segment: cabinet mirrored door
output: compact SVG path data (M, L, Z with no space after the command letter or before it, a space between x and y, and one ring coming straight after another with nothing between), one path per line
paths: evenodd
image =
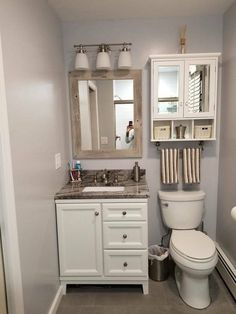
M214 117L215 95L215 91L216 81L215 83L216 75L215 76L216 67L215 60L189 60L185 62L185 95L184 116L188 117L201 116Z
M171 118L179 117L183 115L183 85L184 65L183 61L170 61L166 62L154 62L154 76L153 97L154 109L153 116L155 118Z

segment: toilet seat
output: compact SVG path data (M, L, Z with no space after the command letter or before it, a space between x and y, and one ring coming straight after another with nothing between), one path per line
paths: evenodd
M203 233L199 231L193 230L173 230L171 237L171 244L172 248L177 254L186 259L190 261L198 262L199 263L203 262L205 263L215 258L216 248L214 243L208 236Z

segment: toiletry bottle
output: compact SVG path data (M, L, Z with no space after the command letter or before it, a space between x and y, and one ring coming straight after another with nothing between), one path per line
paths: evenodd
M81 170L81 164L79 160L76 160L75 163L75 169L80 170Z
M141 175L140 174L140 168L137 161L136 163L135 161L135 164L133 168L133 179L135 182L139 182L140 180Z

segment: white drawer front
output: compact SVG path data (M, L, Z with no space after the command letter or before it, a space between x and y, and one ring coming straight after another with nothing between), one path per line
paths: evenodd
M106 221L112 221L117 220L121 221L142 220L146 220L147 218L147 203L106 203L104 204L103 205L103 219Z
M147 248L147 222L130 222L103 222L103 241L105 249L143 249Z
M147 250L118 250L104 250L104 266L105 276L147 276L148 268Z

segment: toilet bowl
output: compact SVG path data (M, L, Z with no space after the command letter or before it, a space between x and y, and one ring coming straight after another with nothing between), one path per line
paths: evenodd
M201 309L206 308L210 303L209 287L208 278L211 273L214 269L217 263L218 259L216 248L214 243L207 235L202 232L194 230L201 224L204 213L204 203L205 193L202 191L159 191L159 196L161 203L161 209L163 221L168 228L172 229L172 233L170 241L170 253L176 265L175 274L176 283L181 297L185 303L194 308Z
M214 242L206 235L200 231L190 230L173 230L170 242L170 253L176 265L175 274L176 283L181 297L183 301L192 307L200 309L208 307L211 302L209 292L209 282L208 278L210 273L214 270L218 260L217 254Z

